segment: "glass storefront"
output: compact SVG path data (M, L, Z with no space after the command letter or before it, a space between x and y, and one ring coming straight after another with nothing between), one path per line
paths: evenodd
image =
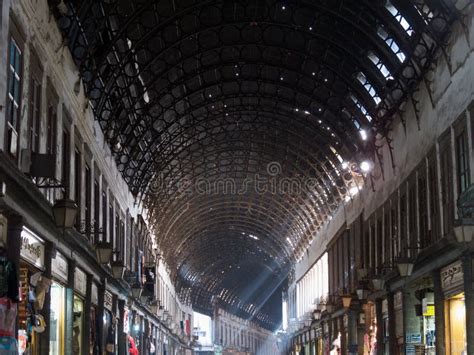
M65 322L65 288L61 285L59 283L53 282L51 286L50 293L51 297L50 318L50 355L59 355L64 354Z
M446 330L446 353L454 355L463 355L467 354L466 335L466 311L464 297L464 293L461 293L449 298L445 300Z
M84 304L83 299L76 295L74 295L73 308L73 339L72 346L74 354L82 354L82 348L81 350L82 342L82 336L83 324Z

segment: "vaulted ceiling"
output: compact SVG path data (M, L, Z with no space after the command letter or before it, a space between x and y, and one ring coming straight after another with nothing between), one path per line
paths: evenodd
M241 316L253 317L263 325L273 327L279 318L267 301L280 291L282 282L297 259L301 257L321 226L337 208L370 181L370 165L381 163L378 145L384 138L390 145L390 127L394 117L403 117L403 109L408 103L418 109L413 94L440 54L456 12L450 2L441 0L383 1L353 0L226 0L222 1L190 0L70 0L51 4L80 72L95 115L113 151L119 168L132 191L149 209L158 244L171 269L182 299L200 310L210 314L214 301Z

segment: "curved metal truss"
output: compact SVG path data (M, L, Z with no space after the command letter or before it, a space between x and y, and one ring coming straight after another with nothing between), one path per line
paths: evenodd
M155 228L158 243L175 276L181 297L209 314L212 302L222 302L237 312L256 317L263 324L270 325L273 319L257 310L266 301L261 289L275 289L286 276L293 262L302 255L322 224L344 200L357 192L367 178L360 168L362 161L380 159L376 141L388 138L393 117L400 116L407 100L417 104L412 95L440 49L457 14L451 4L438 0L345 1L239 0L214 1L196 0L83 0L71 0L52 7L78 66L95 114L115 155L119 169L135 194L144 200Z

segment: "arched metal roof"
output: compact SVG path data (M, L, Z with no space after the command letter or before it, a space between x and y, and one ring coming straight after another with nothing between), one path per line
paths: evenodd
M412 95L439 53L456 14L452 4L441 0L383 1L353 0L235 0L215 1L193 0L83 0L71 0L52 7L82 76L94 112L114 153L119 168L131 189L148 206L159 246L174 274L181 296L199 310L210 312L212 302L219 301L238 314L257 317L262 324L271 325L274 319L258 310L268 297L261 290L276 290L292 265L304 252L325 220L369 178L361 169L361 162L379 160L377 141L388 138L393 117L400 116L407 101L417 107Z

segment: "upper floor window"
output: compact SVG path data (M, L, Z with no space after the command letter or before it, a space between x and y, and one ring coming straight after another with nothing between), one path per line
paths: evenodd
M57 111L55 102L53 101L48 105L46 133L47 137L46 152L48 154L54 154L56 153L57 121Z
M31 75L30 79L29 108L28 133L28 146L31 151L38 153L39 151L41 119L41 101L42 87L41 83L42 77L42 71L37 58L32 50L31 57Z
M64 186L68 189L69 189L70 174L70 159L71 161L70 152L70 144L71 142L69 133L65 128L63 131L62 154L62 182Z
M91 171L91 170L88 164L85 164L85 170L84 168L85 174L85 221L86 229L87 231L91 230L92 220L92 199L91 201L92 193Z
M469 166L469 159L467 139L467 133L464 128L456 137L456 168L458 188L458 194L462 193L470 185Z
M8 58L7 87L7 103L6 111L7 137L6 141L7 145L6 149L9 154L16 159L18 155L18 135L20 115L22 79L22 51L19 43L13 35L10 37Z

